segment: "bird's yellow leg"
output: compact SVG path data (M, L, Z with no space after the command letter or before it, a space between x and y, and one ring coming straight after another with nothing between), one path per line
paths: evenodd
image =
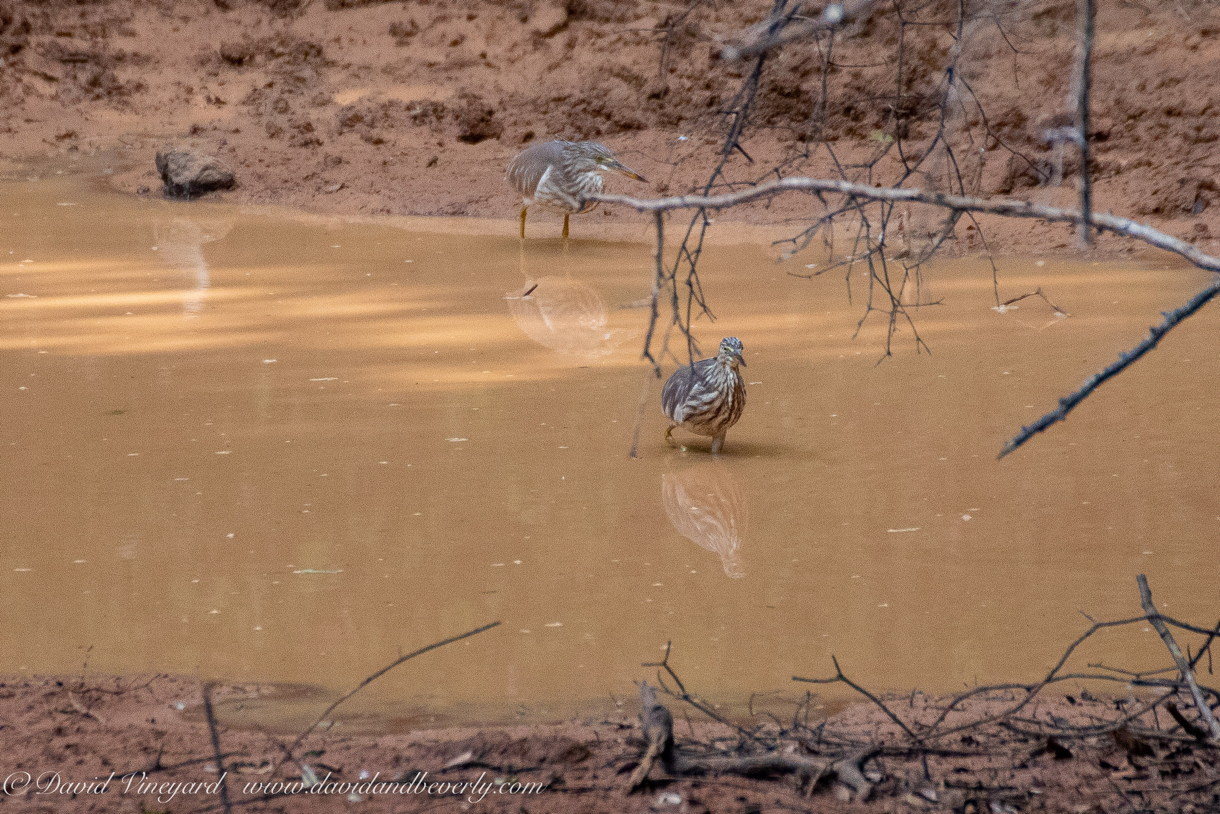
M677 441L671 437L672 431L675 427L671 425L666 431L665 435L665 439L668 444L672 447L677 448L679 445Z
M520 215L520 235L521 239L525 239L525 228L527 209L526 207L522 207Z
M562 236L566 240L569 236L569 215L565 213L564 219L564 223L563 227Z

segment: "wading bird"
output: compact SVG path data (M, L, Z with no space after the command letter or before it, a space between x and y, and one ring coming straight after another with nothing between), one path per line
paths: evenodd
M564 214L563 238L569 236L569 215L591 212L598 204L586 200L587 196L602 192L604 182L601 172L614 171L639 181L647 180L620 162L603 144L591 141L570 142L556 140L530 146L517 155L508 166L506 180L522 198L521 221L521 239L525 238L525 223L528 206L536 204Z
M677 445L670 433L677 427L682 427L696 434L713 438L711 452L716 455L722 447L728 430L738 421L744 409L746 398L745 384L738 368L746 364L742 356L743 344L735 337L726 337L721 341L718 356L695 362L692 366L681 366L666 382L662 391L662 410L671 423L664 436L671 445Z

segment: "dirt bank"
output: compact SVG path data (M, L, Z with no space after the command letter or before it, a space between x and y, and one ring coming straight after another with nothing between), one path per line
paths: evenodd
M1215 810L1218 752L1177 731L1152 736L1137 722L1108 731L1048 736L1045 728L1087 727L1136 711L1136 701L1097 699L1086 692L1048 697L993 725L973 727L913 748L878 707L855 705L824 721L804 720L799 709L790 721L751 720L741 732L720 725L689 723L680 703L666 699L675 710L679 759L730 761L771 743L771 767L668 779L659 763L641 789L627 795L629 776L645 751L633 704L608 709L606 718L553 725L355 735L322 730L297 743L292 735L219 728L213 741L197 680L165 677L10 679L0 683L1 810L63 812L198 812L224 809L216 753L223 755L225 793L233 809L271 812L382 811L591 812L883 812L908 811L1093 813L1127 811L1201 812ZM951 725L985 718L1015 706L1012 693L964 703L946 722ZM932 722L945 704L917 694L888 702L906 722ZM214 687L217 703L261 695L258 686ZM803 776L775 767L784 760L810 769ZM831 760L845 752L856 770Z
M602 139L650 180L646 185L615 177L611 188L646 196L686 191L707 182L752 62L721 60L719 42L734 41L769 12L770 4L524 0L491 3L352 0L101 2L0 0L0 155L8 159L101 157L118 189L159 193L152 152L169 144L192 144L219 155L237 171L239 187L225 196L239 202L276 203L341 214L465 215L511 219L517 204L502 180L506 163L525 144L553 137ZM916 172L923 184L957 184L944 173L958 173L965 191L1071 204L1079 162L1047 141L1047 133L1066 121L1075 29L1070 4L1016 2L968 6L961 22L952 2L874 13L843 30L827 63L824 39L793 44L765 62L747 128L724 174L731 182L796 173L889 183L932 147L944 112L954 153L949 171L929 158ZM1212 97L1220 79L1220 11L1201 2L1150 7L1110 1L1100 3L1095 64L1093 141L1098 208L1143 219L1208 249L1220 229L1215 182L1220 108ZM988 221L985 234L996 251L1028 252L1070 247L1074 242L1062 227ZM810 199L793 199L732 217L764 221L808 215ZM590 219L638 218L628 211L604 209ZM555 217L542 214L538 232L550 235ZM946 71L956 57L958 83L949 89ZM974 239L959 241L962 251L981 248Z

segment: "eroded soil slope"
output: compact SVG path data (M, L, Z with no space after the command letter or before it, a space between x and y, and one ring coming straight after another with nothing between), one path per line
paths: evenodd
M720 44L741 41L772 9L769 3L586 0L481 2L367 2L363 0L188 0L101 2L0 0L0 155L10 158L103 156L121 190L159 192L151 152L168 144L189 143L220 155L238 171L239 187L227 196L242 202L280 203L345 214L452 214L512 218L517 204L503 182L504 165L525 143L553 137L602 139L649 179L647 186L616 178L611 187L643 196L686 191L707 184L755 66L751 60L722 60ZM736 181L799 173L892 183L912 166L917 174L907 182L1070 205L1080 164L1071 146L1057 148L1047 133L1067 123L1074 38L1073 5L1048 2L967 3L936 3L878 7L829 38L806 38L772 53L762 67L738 150L733 151L724 177ZM1147 220L1207 247L1218 228L1215 205L1220 73L1220 17L1205 3L1144 6L1114 1L1100 3L1094 77L1094 174L1099 208ZM1062 228L988 222L993 248L1019 252L1073 245ZM806 198L734 215L755 220L806 216L811 204ZM636 217L606 208L598 219Z

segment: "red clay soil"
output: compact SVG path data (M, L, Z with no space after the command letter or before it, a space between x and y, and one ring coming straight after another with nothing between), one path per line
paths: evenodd
M503 181L504 166L524 145L551 138L597 138L650 180L645 185L613 177L610 188L644 197L690 191L707 183L753 62L723 60L719 50L769 14L771 3L506 0L499 2L327 0L0 0L0 173L81 167L129 194L161 194L152 154L170 145L191 145L220 157L236 171L238 183L222 200L286 205L339 215L465 215L513 220L518 204ZM924 751L899 748L890 723L871 706L844 712L821 729L770 733L773 748L813 759L853 743L881 745L861 766L873 787L864 802L830 771L817 778L712 776L652 781L630 797L622 789L643 748L633 715L546 727L348 737L314 733L295 753L329 793L297 794L233 810L290 811L741 812L818 811L1220 811L1218 751L1178 732L1155 738L1122 730L1066 740L1050 738L1027 722L965 734ZM927 152L920 174L905 183L1073 205L1080 164L1069 144L1059 160L1046 132L1068 123L1074 3L968 2L960 27L957 3L883 4L839 32L828 68L825 37L791 44L763 62L748 122L724 174L734 182L797 174L889 184ZM1097 209L1138 218L1215 254L1220 214L1220 7L1193 0L1159 4L1100 0L1094 61L1092 167ZM201 715L199 686L182 678L106 680L7 679L0 687L0 811L221 811L212 736ZM245 783L301 778L296 762L269 773L283 756L284 736L222 729L218 733L232 803L250 799ZM1069 250L1075 243L1063 226L982 220L990 249L1014 254ZM464 795L356 792L324 783L365 781L409 783L422 771L434 780L484 782ZM816 200L794 197L726 215L759 223L807 217ZM1088 721L1115 706L1059 696L1038 709L1039 720ZM573 224L574 235L640 216L605 206ZM726 732L689 728L678 718L682 749L697 751ZM977 252L982 243L961 223L948 249ZM934 140L942 111L960 180ZM479 789L511 789L514 782L544 782L541 794L479 794ZM48 771L61 772L53 794L20 783ZM195 784L143 794L130 791L147 771L147 782ZM117 777L98 795L76 786L113 773ZM535 234L557 234L553 215L530 220ZM946 91L946 68L958 57L957 83ZM1106 251L1132 250L1114 239Z
M848 753L860 766L855 774L838 767L801 776L762 766L747 774L721 772L672 778L659 763L640 789L628 794L629 777L645 749L634 714L617 711L605 719L549 725L346 736L320 731L294 746L294 760L284 760L294 735L223 729L213 738L205 721L200 685L194 679L163 677L82 680L18 679L0 683L1 811L82 812L195 812L224 810L216 750L223 756L225 793L232 810L274 812L366 811L371 812L475 811L524 813L633 812L715 813L955 811L970 814L1025 812L1214 812L1220 807L1220 751L1168 727L1154 735L1133 724L1085 735L1046 734L1050 730L1117 720L1128 703L1057 694L996 725L973 727L914 747L878 707L855 705L824 721L745 723L749 738L721 725L689 724L676 703L678 752L684 756L761 754L818 765ZM938 702L915 695L887 702L905 725L928 724L939 714ZM966 704L945 721L952 727L1011 707L1019 694ZM217 700L260 694L257 686L215 688Z
M77 159L98 154L119 190L160 192L152 152L173 144L192 144L229 162L239 179L229 201L287 204L327 213L515 217L518 203L502 180L507 161L526 144L550 138L601 139L650 180L646 185L613 176L611 189L646 197L701 188L717 160L734 101L754 63L720 59L720 42L734 42L770 12L770 2L579 0L504 0L497 2L338 0L0 0L0 157ZM1047 130L1068 123L1075 7L1064 2L969 2L959 37L956 2L880 6L838 33L831 66L823 71L826 40L796 42L765 61L745 132L725 174L732 181L797 174L891 183L904 171L893 137L900 137L907 166L929 149L942 109L965 191L1071 205L1080 162L1069 145L1058 161ZM1220 124L1220 8L1195 0L1155 5L1103 0L1098 9L1091 129L1096 208L1145 220L1208 251L1216 233ZM995 251L1024 253L1070 248L1075 243L1063 226L985 220L985 235ZM808 216L811 199L792 196L767 209L736 210L731 217L759 221ZM929 157L908 185L948 187L943 153ZM604 207L594 218L640 218L631 211ZM947 92L946 73L961 41L955 87ZM542 217L537 228L548 237L556 226ZM1065 183L1052 186L1058 163Z

